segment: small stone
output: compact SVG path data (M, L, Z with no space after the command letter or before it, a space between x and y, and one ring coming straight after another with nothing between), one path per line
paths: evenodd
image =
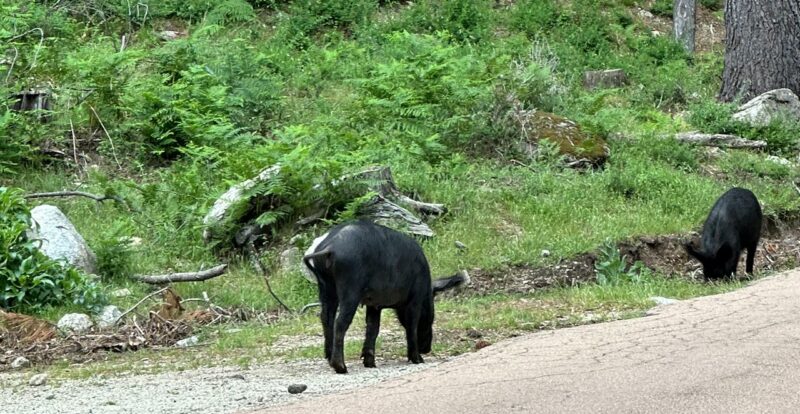
M785 166L792 166L792 162L788 159L772 155L766 156L766 160L770 161L777 164Z
M60 331L67 333L81 333L90 329L94 325L91 319L88 315L80 313L65 314L58 322L57 326Z
M55 398L55 394L51 393L52 394L48 394L45 398L45 399L50 400L56 399Z
M114 326L122 315L122 313L117 306L109 305L104 307L96 319L98 327L103 328L109 328Z
M291 394L298 394L303 392L307 389L307 385L305 384L293 384L288 386L288 392Z
M124 289L119 289L112 292L111 295L114 297L126 297L131 295L131 291L126 288L122 288Z
M240 374L235 374L230 377L230 378L234 379L245 380L245 379L244 375Z
M541 254L541 257L545 258L550 256L551 254L551 252L549 250L543 249L540 254Z
M32 386L40 386L45 385L48 379L48 375L46 374L37 374L32 377L29 381L29 385Z
M259 396L261 397L258 397L257 401L260 403L264 401L264 397L263 396Z
M20 356L13 360L11 364L11 368L16 369L17 369L30 366L31 364L29 360L27 358Z
M461 250L463 250L467 248L467 246L463 243L457 240L454 243L457 248Z
M654 296L655 297L651 297L648 299L654 302L658 305L666 305L673 304L679 302L677 299Z
M190 337L180 340L175 343L175 346L180 347L189 347L197 345L199 342L199 338L196 336L190 336Z
M467 336L470 338L477 339L482 337L483 336L481 332L474 329L469 329L467 332Z
M475 350L479 350L491 345L488 341L484 340L480 340L475 343Z

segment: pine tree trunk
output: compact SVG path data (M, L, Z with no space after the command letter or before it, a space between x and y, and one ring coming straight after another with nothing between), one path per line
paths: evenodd
M730 102L739 97L744 102L764 92L779 88L788 88L800 95L800 34L800 0L726 0L725 7L726 46L722 87L719 96L720 100Z

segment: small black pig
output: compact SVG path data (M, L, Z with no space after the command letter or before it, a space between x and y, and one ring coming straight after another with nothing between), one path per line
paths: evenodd
M741 188L732 188L726 192L716 201L703 226L702 240L701 247L696 250L691 243L685 244L686 251L702 263L703 267L703 275L706 280L730 277L736 273L739 258L743 249L747 249L746 266L746 273L751 274L753 270L754 259L762 225L762 213L760 205L754 194L749 190Z

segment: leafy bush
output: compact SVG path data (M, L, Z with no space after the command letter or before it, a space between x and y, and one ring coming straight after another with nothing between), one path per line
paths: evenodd
M98 285L85 274L73 268L48 258L37 249L37 240L30 240L26 233L31 224L30 212L18 190L0 187L0 307L7 309L29 309L38 310L48 306L54 306L73 303L93 310L105 303L105 298Z
M673 14L673 0L656 0L651 7L650 10L653 14L659 16L672 18Z
M615 244L611 240L606 240L600 248L598 256L595 262L595 270L597 283L602 286L618 286L627 283L642 283L650 273L649 269L645 267L643 263L639 261L630 266L627 265L626 256L621 255Z
M360 124L391 134L404 149L425 157L436 158L444 148L438 141L455 144L468 143L473 136L476 119L473 115L490 99L491 95L486 77L486 68L477 63L473 57L457 47L448 45L445 33L437 36L411 34L406 32L390 34L386 48L389 55L387 63L377 63L366 77L357 81L362 97L357 104L356 121Z
M133 268L131 244L131 228L125 223L115 222L108 233L94 244L94 250L97 260L97 270L100 275L107 278L123 278L131 275Z
M542 34L546 31L556 27L562 22L563 17L558 6L554 0L523 0L516 2L510 16L510 25L513 29L525 32L529 35L537 35Z

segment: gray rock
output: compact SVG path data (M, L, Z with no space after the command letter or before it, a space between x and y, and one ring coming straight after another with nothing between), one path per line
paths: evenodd
M80 313L65 314L58 322L57 326L60 331L67 333L81 333L90 329L94 325L91 319L88 315Z
M109 305L104 307L100 313L96 318L97 326L101 328L109 328L114 326L122 315L122 313L117 306Z
M57 207L49 205L41 205L31 209L31 215L35 224L29 232L29 238L41 240L42 243L40 249L45 255L53 259L63 259L72 266L79 268L88 273L96 273L96 257L83 238L68 219Z
M303 392L307 389L307 385L305 384L293 384L288 386L288 392L292 394L298 394Z
M654 296L655 297L651 297L648 299L654 302L658 305L666 305L673 304L679 302L677 299Z
M13 369L17 369L25 367L29 367L31 364L29 360L26 358L21 356L14 359L11 364L11 368Z
M775 119L779 119L782 117L795 120L800 120L800 99L789 89L783 88L769 91L762 94L744 104L738 108L737 112L733 114L733 119L745 122L754 126L765 126Z
M32 377L29 381L29 385L32 386L41 386L46 384L48 379L48 375L46 374L37 374Z
M461 250L463 250L467 248L467 246L463 243L457 240L454 243L457 248Z
M790 167L794 164L789 160L788 159L772 155L770 155L766 157L766 160L770 161L777 164Z
M280 266L282 271L288 273L296 270L300 267L301 263L301 253L299 248L295 247L291 247L281 252L280 257Z
M199 338L196 336L191 336L189 337L176 342L174 346L181 347L189 347L197 345L199 342Z
M540 254L541 254L541 257L545 258L550 256L551 254L551 252L549 250L543 249Z

